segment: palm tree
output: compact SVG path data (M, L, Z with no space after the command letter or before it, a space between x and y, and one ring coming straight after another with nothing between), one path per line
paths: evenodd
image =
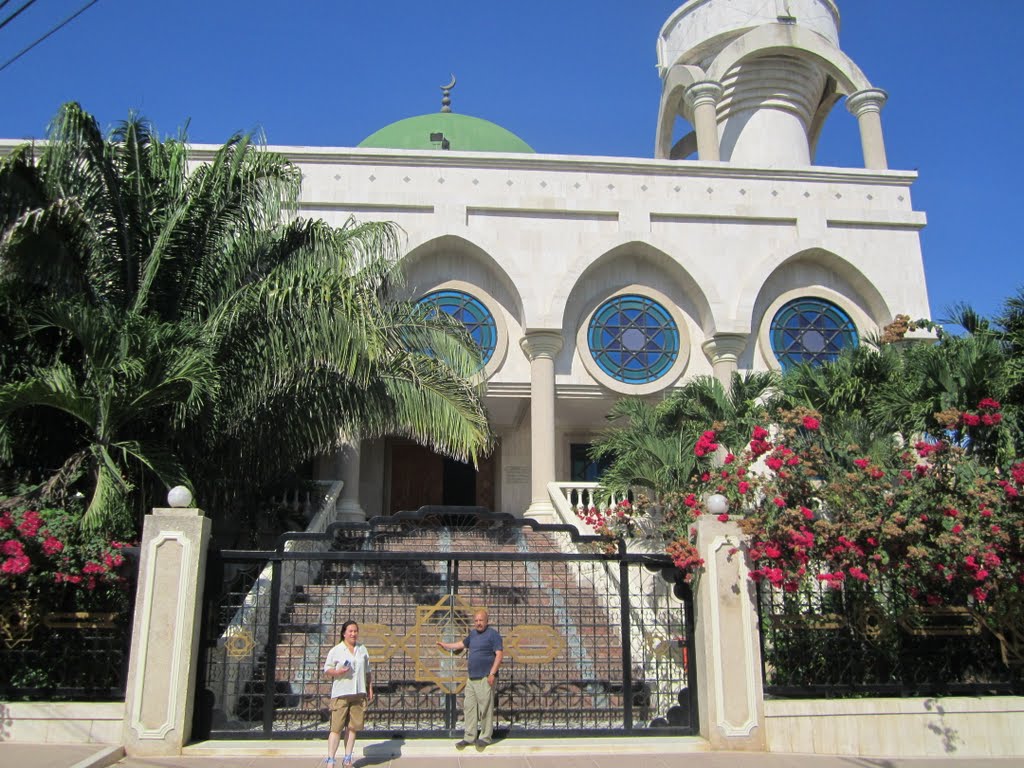
M93 525L148 508L170 483L190 483L201 501L229 506L248 499L300 462L339 445L347 437L402 433L460 458L474 458L489 445L490 435L477 379L478 354L467 337L400 298L399 237L393 224L348 222L340 228L296 216L301 173L283 157L255 146L252 135L235 135L202 164L192 164L185 136L161 141L147 122L133 115L104 138L95 120L74 103L60 110L44 145L21 147L0 162L0 362L6 383L0 387L0 447L15 468L29 427L43 410L59 412L71 430L60 438L66 446L62 466L32 468L49 492L84 490L90 497L83 523Z
M695 471L697 464L694 449L701 433L714 428L721 444L733 450L741 450L749 440L754 426L764 422L767 412L766 405L777 382L776 374L768 372L754 372L743 375L733 373L728 391L716 377L697 376L656 404L637 398L624 398L614 405L608 416L611 421L626 420L605 430L594 444L593 459L611 460L601 479L603 487L614 490L638 487L646 488L657 498L667 492L683 488Z

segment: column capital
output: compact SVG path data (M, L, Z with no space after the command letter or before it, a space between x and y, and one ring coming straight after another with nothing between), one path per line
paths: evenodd
M707 104L715 106L721 98L724 92L724 86L717 81L705 80L696 82L687 87L684 93L684 102L687 108L691 112L700 106Z
M749 338L748 334L730 333L717 333L702 343L702 349L713 364L724 361L736 363L747 345Z
M851 94L847 97L846 106L849 112L858 118L862 115L871 112L880 113L882 108L888 99L888 93L884 90L876 88L869 88Z
M564 340L561 332L552 330L527 331L520 341L520 345L523 351L531 361L541 357L553 358L563 347Z

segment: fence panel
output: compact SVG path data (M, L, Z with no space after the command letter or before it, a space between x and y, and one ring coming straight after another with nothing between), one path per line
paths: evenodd
M0 699L7 701L122 701L125 696L126 678L131 639L134 600L138 570L138 549L123 548L124 562L116 571L116 582L103 584L91 590L79 585L40 587L30 593L13 593L6 595L0 609Z
M838 590L820 584L791 593L760 583L758 587L765 693L772 696L817 698L872 695L903 696L1011 694L1024 693L1020 672L1006 663L997 638L987 630L967 606L920 607L912 603L886 585L847 585Z

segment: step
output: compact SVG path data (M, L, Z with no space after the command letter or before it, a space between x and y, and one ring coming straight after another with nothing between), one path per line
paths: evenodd
M704 738L692 736L643 736L623 737L601 736L565 737L543 737L525 735L497 740L483 753L489 756L593 755L596 751L606 754L684 754L710 751L710 745ZM181 754L186 757L256 757L279 756L284 757L323 756L325 739L319 738L297 740L210 740L187 745ZM475 750L455 751L454 744L457 738L403 738L383 739L369 737L357 739L355 754L368 758L385 759L401 757L476 756Z

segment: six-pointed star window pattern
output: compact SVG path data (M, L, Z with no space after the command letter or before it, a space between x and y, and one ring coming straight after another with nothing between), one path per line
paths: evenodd
M771 348L783 369L802 363L817 364L834 361L843 348L858 346L858 337L855 325L845 312L830 302L816 298L801 298L785 304L776 314L772 321L770 329Z
M486 365L494 354L497 343L497 331L495 319L490 311L477 299L468 293L457 290L439 290L427 294L420 299L420 304L429 304L451 316L462 323L481 352L482 366Z
M591 355L602 371L618 381L630 384L646 384L663 376L673 365L679 356L680 338L678 327L668 311L653 299L639 295L621 295L606 301L595 311L588 329L588 344Z

